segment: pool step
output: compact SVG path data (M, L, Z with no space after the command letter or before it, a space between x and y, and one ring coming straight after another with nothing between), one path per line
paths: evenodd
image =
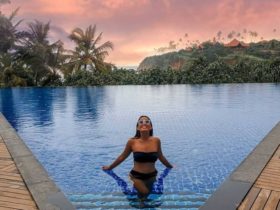
M110 194L98 194L97 195L91 194L74 195L70 195L69 198L76 208L81 210L84 209L133 209L133 207L139 207L140 204L136 196L126 196L121 193L114 193ZM160 206L161 209L198 209L206 201L209 196L208 194L196 194L182 193L178 194L171 193L167 194L160 195L156 194L153 194L148 197L150 199L144 205L148 207L153 208Z

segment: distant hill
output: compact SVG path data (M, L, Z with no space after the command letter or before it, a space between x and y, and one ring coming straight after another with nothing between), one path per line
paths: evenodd
M171 52L160 55L158 55L147 57L140 63L137 69L139 71L156 68L162 69L166 69L170 68L174 70L178 70L182 69L186 65L188 65L191 61L196 59L201 56L205 57L207 61L212 62L218 59L220 59L231 65L233 65L241 59L250 60L261 60L272 59L276 57L280 57L280 43L278 40L262 41L257 43L253 43L247 44L238 40L234 39L230 43L226 44L209 42L205 42L197 47L186 50L182 50L175 52Z

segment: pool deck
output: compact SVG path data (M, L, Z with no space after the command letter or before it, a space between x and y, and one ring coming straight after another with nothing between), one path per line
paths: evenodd
M48 175L46 171L28 148L23 141L17 134L15 130L8 122L4 116L0 113L0 210L15 209L22 209L31 210L35 209L44 210L73 210L75 209L65 196Z
M201 210L280 210L280 121L267 135L248 156L232 173L205 203L206 204L199 209Z

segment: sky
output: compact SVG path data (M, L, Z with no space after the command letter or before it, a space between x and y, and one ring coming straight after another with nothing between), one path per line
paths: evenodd
M111 41L114 45L114 49L105 60L120 67L123 66L137 66L145 57L155 55L173 50L178 50L209 40L218 39L217 35L220 30L219 41L226 43L235 38L248 42L252 41L267 40L274 38L280 39L280 0L244 0L55 0L0 0L0 9L6 16L18 7L21 7L16 18L25 20L19 27L25 28L27 23L36 20L46 22L51 21L51 28L49 36L51 41L62 40L65 48L70 49L75 47L74 43L67 38L71 32L76 26L84 29L90 25L96 25L98 33L103 33L103 37L102 42ZM257 36L253 37L250 32L257 32Z

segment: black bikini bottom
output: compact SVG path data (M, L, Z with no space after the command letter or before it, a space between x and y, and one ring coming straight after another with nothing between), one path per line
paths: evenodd
M133 178L144 180L146 180L156 176L158 172L157 171L156 169L154 172L148 173L144 173L138 172L134 170L132 170L131 169L130 174Z

